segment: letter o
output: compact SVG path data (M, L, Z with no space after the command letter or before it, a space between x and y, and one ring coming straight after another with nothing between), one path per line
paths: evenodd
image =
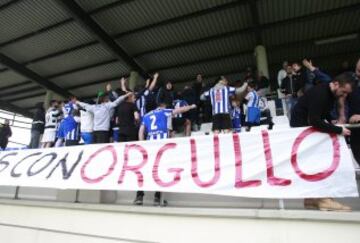
M113 146L112 145L108 145L98 150L90 156L88 160L85 162L81 168L81 177L85 182L93 184L94 183L98 183L104 179L106 177L111 174L114 169L116 164L117 164L117 155L115 150ZM107 150L111 152L113 159L113 161L108 170L105 174L100 176L96 178L90 178L86 175L85 170L88 164L99 154L104 151L108 151Z
M321 172L313 174L307 174L302 171L299 167L298 164L297 155L298 149L300 145L306 137L316 132L318 132L319 131L313 128L309 128L305 130L296 138L292 148L291 157L291 162L292 166L299 177L307 181L309 181L313 182L323 180L328 177L332 175L339 165L340 161L340 144L338 138L336 134L329 134L330 137L332 141L333 153L333 159L332 163L329 168Z

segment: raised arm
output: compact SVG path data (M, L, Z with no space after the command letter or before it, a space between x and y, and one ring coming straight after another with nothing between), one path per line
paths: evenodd
M132 95L134 94L131 92L129 92L117 98L115 101L111 102L108 103L111 108L115 108L117 106L127 98Z
M106 92L107 92L109 96L109 100L112 101L116 100L118 97L117 93L114 91L113 91L111 83L108 83L106 86Z
M85 109L86 111L93 112L94 105L91 105L84 102L82 102L75 100L76 103L74 103Z
M313 65L311 60L304 59L303 61L303 65L309 70L315 74L315 78L323 82L331 82L331 80L332 80L330 76L321 71Z
M148 89L150 85L150 81L151 81L149 77L145 82L145 89Z
M236 88L235 93L237 95L243 94L246 90L248 85L247 81L246 83L245 81L244 84L240 87Z
M172 111L173 114L177 114L184 113L192 109L195 109L197 107L194 103L193 105L190 105L177 108Z
M150 90L148 91L152 91L156 86L158 80L159 74L160 73L155 73L152 81L148 89Z
M203 92L200 96L200 100L205 101L210 95L210 90Z
M121 90L124 92L128 92L127 88L126 87L126 80L123 76L120 81Z

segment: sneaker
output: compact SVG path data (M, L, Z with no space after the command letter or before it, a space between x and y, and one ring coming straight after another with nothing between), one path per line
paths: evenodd
M348 212L352 211L351 207L348 206L334 200L335 199L327 198L317 199L318 202L317 203L319 210L324 211L333 211L344 212Z
M143 196L137 196L134 201L133 204L139 206L143 205Z
M272 121L268 126L268 130L272 130L274 125L274 123Z
M245 131L248 132L252 131L251 130L251 127L246 127Z

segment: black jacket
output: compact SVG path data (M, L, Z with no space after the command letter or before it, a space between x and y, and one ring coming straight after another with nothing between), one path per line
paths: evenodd
M330 113L334 106L336 98L331 91L329 84L324 83L317 86L315 86L305 93L304 96L300 97L297 104L293 107L291 115L291 119L290 123L291 127L297 127L312 126L318 129L323 132L341 134L343 129L332 124L331 123L331 118ZM328 122L323 121L327 120Z
M351 116L355 114L360 114L360 79L356 77L355 73L353 74L354 78L354 89L352 93L348 96L349 112L349 116Z
M174 93L173 90L169 90L165 88L160 88L157 95L157 99L156 99L158 106L161 103L165 103L167 108L171 108L173 104L174 97Z
M294 79L294 75L290 75L292 76L288 76L282 80L281 87L283 93L287 95L290 94L294 96L295 97L297 97L297 94L300 89L301 89L301 85L295 77Z
M45 121L45 111L43 107L43 103L41 102L36 104L36 108L37 108L34 115L31 130L34 131L39 131L42 135L44 131Z

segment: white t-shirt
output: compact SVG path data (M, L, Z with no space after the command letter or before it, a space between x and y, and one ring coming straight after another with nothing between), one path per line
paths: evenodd
M86 111L81 110L80 113L81 133L89 133L93 132L94 122L94 117L93 113Z

